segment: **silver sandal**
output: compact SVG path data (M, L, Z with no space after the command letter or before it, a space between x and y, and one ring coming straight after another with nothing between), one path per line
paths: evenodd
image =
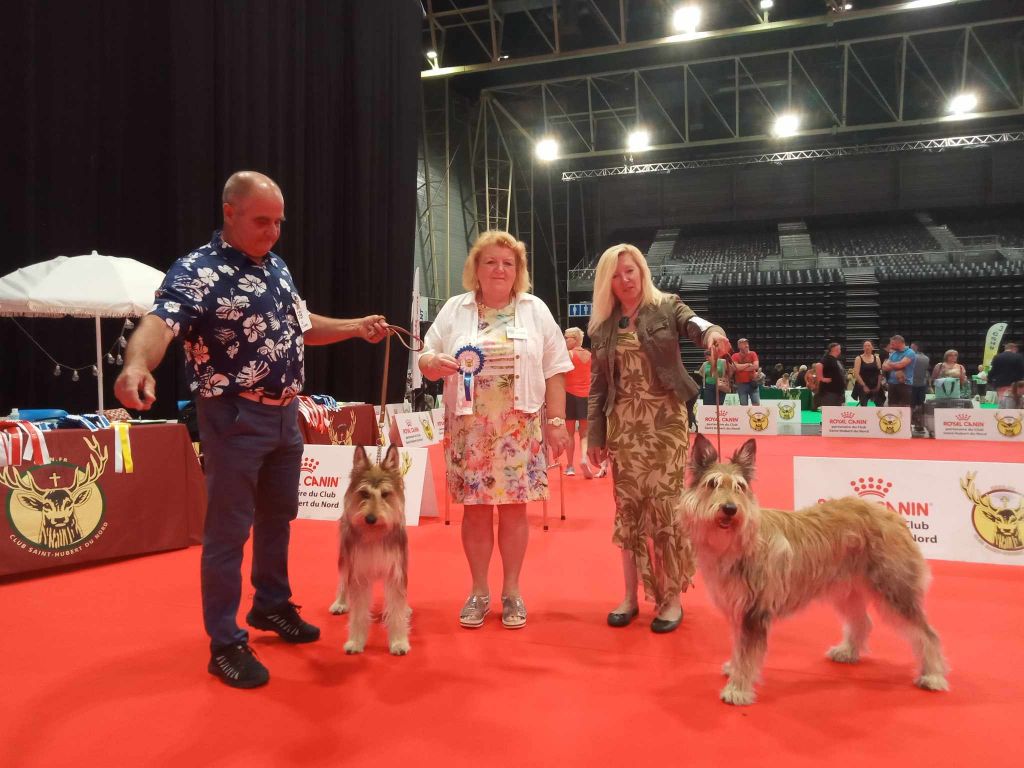
M469 628L476 628L481 626L484 622L484 618L490 609L490 596L470 595L466 601L459 615L459 622L461 626Z
M503 626L509 629L517 629L525 626L527 618L527 613L522 596L502 596L502 622Z

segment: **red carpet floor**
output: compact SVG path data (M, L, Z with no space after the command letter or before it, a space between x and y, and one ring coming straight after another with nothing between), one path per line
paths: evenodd
M611 481L566 480L569 519L541 533L539 504L531 508L533 529L523 582L530 624L519 632L504 631L496 615L477 631L461 630L455 620L468 586L457 526L431 521L411 531L411 598L415 611L411 655L400 659L387 654L382 626L375 626L366 654L349 658L341 651L348 619L327 614L334 590L335 529L332 524L300 520L294 527L292 566L294 590L307 618L324 628L320 643L291 647L259 632L253 645L272 672L270 686L252 691L229 690L205 672L207 657L199 610L198 547L1 584L3 629L0 639L4 691L0 697L0 766L439 766L658 765L796 765L997 766L1021 765L1017 735L1024 698L1019 654L1024 623L1024 569L936 562L928 607L952 665L950 694L924 693L910 684L914 671L910 649L896 633L878 622L869 655L859 666L832 665L822 654L840 635L830 608L821 605L778 625L773 632L758 705L739 709L719 703L720 665L730 652L726 623L709 603L701 582L683 598L687 617L677 633L658 637L649 632L650 608L628 629L607 628L604 615L622 597L618 557L610 542ZM762 440L762 478L756 487L764 504L786 504L793 491L778 479L798 440L804 455L826 454L828 442L808 437ZM918 457L924 441L914 441L898 455ZM495 559L491 588L501 588Z

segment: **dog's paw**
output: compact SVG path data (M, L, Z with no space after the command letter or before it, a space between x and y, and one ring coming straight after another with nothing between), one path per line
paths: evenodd
M723 702L733 705L740 706L752 705L756 701L756 696L753 689L745 689L740 687L732 682L730 682L720 691L720 697Z
M841 644L828 649L826 657L835 662L851 664L859 661L859 652L852 647L846 644Z
M350 655L362 653L365 647L365 643L352 640L348 640L343 647L346 653Z
M732 665L731 661L725 661L722 666L721 671L724 676L731 676L732 672Z
M393 655L401 656L409 653L411 649L408 639L397 639L390 642L390 653Z
M348 603L337 600L332 603L329 609L329 612L334 615L341 615L347 613L349 609Z
M940 674L924 674L915 680L915 685L925 690L940 691L949 691L949 685L945 677Z

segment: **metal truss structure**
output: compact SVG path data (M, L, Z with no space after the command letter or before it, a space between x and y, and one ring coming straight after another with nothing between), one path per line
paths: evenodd
M1005 133L966 136L910 141L833 147L694 160L626 165L562 172L561 179L565 182L604 177L654 173L667 173L680 170L741 165L766 164L777 164L800 160L831 159L854 156L902 152L925 151L935 152L951 149L994 145L1024 141L1024 132L1003 132Z
M949 105L955 95L969 91L977 96L979 106L968 116L972 119L1024 117L1024 75L1020 43L1024 30L1024 15L1007 19L730 56L530 82L484 89L480 98L494 103L528 142L547 136L556 137L562 147L560 162L630 153L626 139L631 130L644 129L649 135L648 153L774 141L773 122L780 114L793 113L800 118L800 129L787 134L787 139L942 126L965 116L950 116Z

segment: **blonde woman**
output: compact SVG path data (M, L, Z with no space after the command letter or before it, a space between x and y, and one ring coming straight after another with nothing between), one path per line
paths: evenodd
M461 536L472 579L472 588L458 618L462 627L480 627L490 609L488 568L494 544L493 509L498 510L498 545L503 564L502 624L512 630L526 625L527 611L518 585L528 539L526 502L548 498L548 488L544 441L556 459L566 448L564 373L573 369L560 329L543 301L527 292L530 286L525 245L507 232L483 232L471 249L462 275L466 293L450 298L438 314L426 336L424 352L419 359L420 371L431 381L445 376L444 398L446 413L448 484L454 501L465 505ZM546 406L546 422L541 419Z
M592 314L589 329L592 345L592 380L589 401L589 462L596 467L608 455L612 461L616 506L613 542L621 548L626 597L607 617L610 626L627 626L638 614L638 575L647 598L656 604L656 616L650 627L656 634L676 630L683 616L680 595L690 584L696 567L690 545L677 525L677 503L683 492L689 435L686 402L697 395L697 385L683 366L678 347L683 337L725 359L731 348L724 330L698 317L675 295L663 294L654 287L648 265L637 247L623 243L605 251L596 268ZM653 540L653 560L650 555L649 540Z

